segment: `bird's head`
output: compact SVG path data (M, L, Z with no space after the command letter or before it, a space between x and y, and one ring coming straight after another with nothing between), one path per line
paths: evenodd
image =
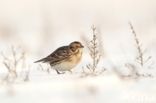
M71 50L75 52L85 47L80 43L81 42L75 41L71 43L70 42L69 46Z

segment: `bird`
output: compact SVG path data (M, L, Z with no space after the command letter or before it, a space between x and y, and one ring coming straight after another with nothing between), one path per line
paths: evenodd
M42 62L42 63L46 63L50 64L50 65L57 73L58 74L64 74L66 70L67 71L72 72L71 70L79 63L82 57L83 50L84 46L78 41L73 41L75 42L72 42L68 45L57 48L56 50L46 57L37 61L35 61L35 63Z

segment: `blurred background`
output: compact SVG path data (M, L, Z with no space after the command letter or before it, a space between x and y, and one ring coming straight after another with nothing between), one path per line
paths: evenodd
M81 35L85 35L87 37L91 37L91 31L90 27L94 24L98 28L99 32L102 36L103 43L106 51L113 57L122 54L122 48L130 48L130 42L132 42L132 48L133 46L133 37L129 28L128 22L131 21L139 37L145 46L151 48L151 45L156 43L155 41L156 37L155 35L156 31L155 27L156 25L156 0L95 0L10 0L0 0L0 38L1 50L5 49L1 47L6 47L7 44L18 45L22 46L26 49L28 54L32 56L36 59L39 55L44 56L52 51L58 47L62 45L66 45L75 40L81 40Z
M58 47L63 45L67 45L71 42L76 40L80 41L85 44L82 38L83 36L91 40L92 36L91 26L94 24L101 39L104 52L104 56L105 61L100 64L107 68L107 65L111 65L108 59L120 68L121 70L120 66L128 62L134 61L136 54L136 49L135 44L134 37L128 23L130 22L132 23L143 48L147 49L149 54L154 58L151 59L156 60L156 45L156 0L0 0L0 52L3 52L7 54L9 49L12 45L16 47L20 46L26 52L26 56L29 62L34 66L33 62L41 58L46 56ZM67 77L64 75L58 78L53 75L50 79L51 82L40 75L38 77L32 78L33 82L31 80L30 84L25 85L21 86L19 85L15 85L19 88L16 88L19 95L15 96L15 98L9 99L1 93L0 99L6 103L14 102L18 102L22 101L22 103L26 96L28 99L24 102L26 103L34 101L50 103L50 102L54 100L50 98L55 98L56 103L64 103L66 102L71 103L75 102L76 103L82 100L84 103L88 102L89 103L103 103L105 100L109 102L114 103L113 100L118 100L124 103L149 103L155 103L155 85L152 84L153 82L148 81L141 83L137 86L131 82L129 83L122 82L114 76L112 77L103 78L97 77L95 80L89 79L80 80L70 79L70 77L67 73ZM81 64L76 68L81 70L83 65L86 65L86 61L88 61L88 52L86 48ZM41 101L38 101L38 98L42 98ZM0 91L4 91L3 87ZM61 87L63 83L65 86ZM95 95L98 91L99 94ZM50 94L49 91L52 93L54 94ZM146 88L149 86L151 88ZM123 101L123 96L124 98L124 102Z

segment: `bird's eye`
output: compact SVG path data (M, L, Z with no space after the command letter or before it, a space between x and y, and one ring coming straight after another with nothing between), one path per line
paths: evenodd
M75 47L79 48L81 46L78 45Z

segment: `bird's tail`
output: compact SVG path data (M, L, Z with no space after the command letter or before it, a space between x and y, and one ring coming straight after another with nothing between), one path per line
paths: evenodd
M33 63L44 62L45 60L45 58L38 60Z

